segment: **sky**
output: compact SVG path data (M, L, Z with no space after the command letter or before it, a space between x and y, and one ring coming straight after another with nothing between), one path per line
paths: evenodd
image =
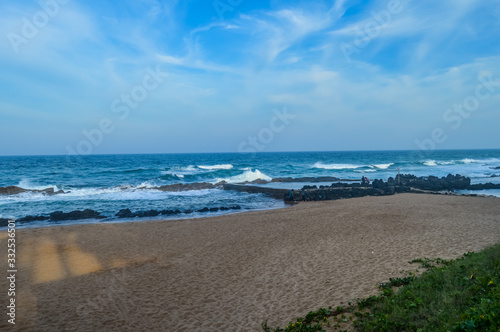
M500 148L500 4L498 0L385 0L381 1L341 0L330 1L188 0L171 1L149 0L66 0L14 1L0 0L0 155L150 153L382 150Z

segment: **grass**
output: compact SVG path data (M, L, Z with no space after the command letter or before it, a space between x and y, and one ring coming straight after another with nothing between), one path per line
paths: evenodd
M294 332L325 331L325 327L339 331L352 320L354 328L360 331L465 331L491 331L500 332L500 243L477 253L467 253L461 258L451 261L427 258L415 260L409 263L420 263L427 271L417 277L412 274L405 278L395 278L386 283L379 284L380 294L358 301L357 305L350 305L344 308L339 306L335 310L322 308L290 323L284 328L269 328L266 323L261 324L265 332Z

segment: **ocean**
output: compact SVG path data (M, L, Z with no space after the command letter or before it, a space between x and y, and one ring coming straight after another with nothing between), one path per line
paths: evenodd
M0 156L0 187L17 186L26 189L41 189L52 188L56 191L63 190L64 194L48 195L44 193L26 192L15 195L0 195L0 218L18 219L28 215L47 215L55 211L69 212L74 210L93 209L108 218L100 220L66 221L58 224L109 222L129 222L131 219L116 219L115 214L122 209L129 209L134 212L149 210L165 210L196 211L205 207L209 208L239 205L241 211L271 209L284 207L284 202L264 195L229 191L215 188L177 192L161 191L154 188L164 185L179 183L184 184L206 182L214 184L219 182L238 183L260 179L269 181L278 177L312 177L329 176L354 180L366 176L371 179L387 179L396 175L399 169L404 174L445 176L450 173L471 177L473 183L500 182L500 156L500 150L448 150L444 151L367 151L339 152L275 152L252 154L230 153L121 155L65 156ZM233 212L220 210L215 212L195 212L175 215L132 219L138 221L146 219L173 219L209 216ZM295 183L269 183L260 185L270 187L295 189L311 183L299 182ZM35 227L57 224L47 221L37 221L17 227ZM486 190L476 193L500 196L500 190ZM318 185L331 183L313 183Z

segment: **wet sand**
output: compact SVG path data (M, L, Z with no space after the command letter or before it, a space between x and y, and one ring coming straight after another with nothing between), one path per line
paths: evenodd
M185 220L63 226L17 230L16 325L8 324L5 312L0 323L0 330L41 331L258 331L266 318L271 326L284 325L295 318L319 307L335 306L378 293L375 285L416 267L407 261L424 257L449 259L456 258L468 251L477 251L500 241L500 198L466 197L413 194L401 194L393 196L370 197L333 201L301 203L284 209L243 213L209 218ZM2 265L6 267L7 235L5 231L0 233L0 248L4 248ZM2 303L7 304L7 279L1 278L0 285Z

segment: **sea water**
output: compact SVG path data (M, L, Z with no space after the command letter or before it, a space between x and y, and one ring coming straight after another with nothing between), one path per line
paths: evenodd
M263 195L212 189L195 190L179 192L160 191L154 188L168 184L205 182L214 184L223 181L230 183L250 182L259 179L268 181L280 177L312 177L327 176L355 180L365 176L371 179L387 179L396 175L398 171L405 174L445 176L449 174L460 174L470 177L473 183L500 182L500 157L500 150L449 150L445 151L366 151L344 152L277 152L250 154L234 153L119 155L67 156L12 156L0 157L0 187L17 186L27 189L45 189L64 190L63 194L49 195L42 193L27 192L16 195L0 195L0 218L20 218L27 215L47 215L55 211L69 212L75 210L92 209L109 218L103 220L86 222L116 222L115 214L120 210L128 208L132 211L178 209L182 211L224 206L239 205L243 208L239 211L279 208L284 206L284 202ZM270 183L263 186L289 189L299 188L308 183ZM222 212L185 214L185 217L211 216ZM480 193L500 196L500 190L487 190ZM54 223L44 221L29 224L36 227ZM167 219L164 215L157 219Z

